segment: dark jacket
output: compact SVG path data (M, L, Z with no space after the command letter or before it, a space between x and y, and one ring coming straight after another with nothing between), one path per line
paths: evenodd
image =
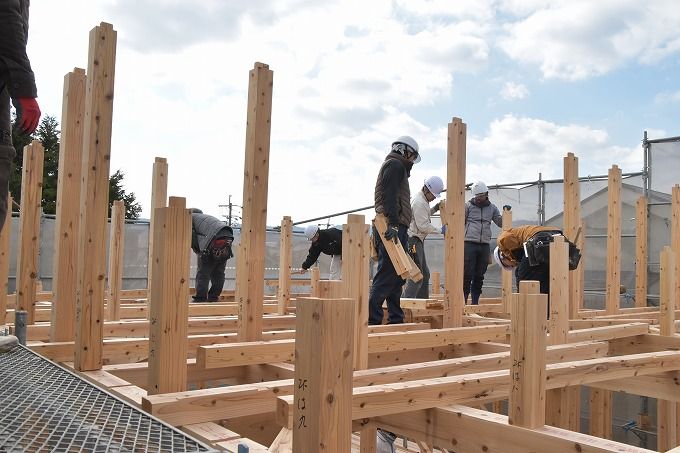
M498 208L487 199L484 202L477 204L474 198L466 203L465 208L465 234L464 239L466 242L485 243L489 243L491 239L491 222L493 221L497 226L502 227L502 216Z
M214 239L224 237L231 237L233 240L233 230L222 221L212 216L200 213L192 213L192 249L195 253L199 254L207 252L210 244Z
M0 89L5 85L11 98L26 97L33 98L37 97L37 92L34 75L26 51L28 31L29 0L0 0Z
M375 187L375 192L374 196L376 213L380 213L386 216L390 225L396 225L401 224L407 227L411 224L412 216L410 193L410 189L408 180L413 163L406 159L398 153L390 151L379 171Z
M342 255L342 231L332 227L325 230L318 230L319 238L310 247L308 255L301 267L304 269L308 269L315 263L322 252L328 255Z

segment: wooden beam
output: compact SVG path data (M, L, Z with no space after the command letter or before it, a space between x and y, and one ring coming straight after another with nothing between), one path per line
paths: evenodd
M570 274L568 266L569 253L567 243L562 236L556 236L550 246L550 256L549 260L550 274L550 310L549 329L550 335L549 344L555 344L566 343L569 330L570 285L569 282Z
M109 177L115 68L115 60L117 33L110 24L103 22L90 32L83 139L82 182L80 200L80 227L78 253L76 316L76 335L75 368L80 371L101 369L101 350L106 268L106 245L105 236L108 213Z
M354 326L355 302L350 299L322 299L304 298L298 301L296 314L295 367L295 383L294 397L296 402L294 415L295 423L293 427L293 450L313 453L324 451L351 451L351 419L352 377L354 342L353 335L347 335L346 326Z
M167 207L168 168L167 159L162 157L155 157L152 169L152 188L150 214L148 244L147 287L151 289L151 276L153 255L155 218L156 209Z
M642 196L637 200L636 207L636 267L635 265L636 274L635 307L647 307L648 277L648 202L646 197Z
M40 239L40 218L42 198L42 187L44 156L44 149L41 142L33 140L31 144L24 147L23 154L19 240L19 250L17 260L17 279L16 283L17 293L17 309L28 311L27 318L27 324L35 324L35 307L36 283L38 279L38 274Z
M607 241L606 284L606 295L605 302L607 314L614 314L619 312L620 306L620 291L621 277L620 273L621 259L621 221L622 215L621 208L621 169L614 164L608 173L608 208Z
M125 216L125 206L123 200L117 200L113 201L110 229L108 277L107 280L108 285L107 298L107 302L108 320L120 320L120 292L122 288L123 271L124 265L123 256L124 250Z
M383 214L377 213L373 221L374 225L383 244L390 260L397 274L404 279L410 279L416 281L422 280L422 273L410 256L405 250L401 243L395 243L394 241L386 239L384 235L388 227L387 219Z
M71 72L65 75L64 80L58 172L54 245L52 300L50 342L73 341L75 336L76 300L78 264L78 249L80 229L80 210L81 178L83 154L83 134L85 107L86 79L85 69L76 68Z
M546 316L547 308L547 295L534 294L530 293L531 285L520 282L520 297L512 299L512 309L511 358L510 376L511 380L511 387L508 407L509 423L527 428L535 428L545 424L546 359L545 355L547 326Z
M671 216L671 247L675 253L676 273L675 282L676 286L675 293L675 310L680 309L680 275L677 274L680 272L680 266L677 266L680 261L680 185L677 184L672 187Z
M154 231L154 252L152 264L150 299L149 381L147 389L150 394L164 393L182 391L186 389L187 323L188 313L190 252L192 229L191 212L185 206L185 199L170 197L169 208L156 208Z
M240 245L237 254L236 299L239 304L239 324L238 331L242 341L255 341L262 338L262 311L265 253L267 200L272 102L273 73L266 64L256 63L249 73L248 103L246 133L242 219Z
M445 280L445 299L443 319L443 328L462 327L463 308L465 304L463 297L463 255L460 251L460 246L463 242L464 236L465 203L466 133L466 124L459 118L454 117L448 125L447 134L447 202L442 213L442 222L446 225L444 262Z
M440 295L442 294L441 289L441 282L440 284L441 275L439 271L433 271L431 275L431 283L432 287L431 294L432 296L436 295Z
M313 266L310 271L310 297L320 297L320 271L318 266Z
M589 431L591 435L602 438L611 439L612 435L612 391L595 388L590 388L590 414Z
M7 300L9 269L10 245L10 240L12 225L12 207L13 197L8 193L6 218L3 226L0 232L0 325L5 325L6 321L7 305Z
M581 213L580 184L578 174L578 158L572 153L568 153L563 161L564 181L563 185L564 201L563 211L564 215L564 222L563 231L567 239L571 241L575 241L581 224ZM579 308L582 296L580 276L579 272L569 272L568 307L568 317L574 318ZM581 231L580 236L585 236L585 231Z
M292 220L290 216L284 216L281 222L279 256L279 275L277 292L278 310L278 314L282 315L286 314L290 301L291 274L292 264Z
M677 275L676 262L676 252L666 245L660 253L660 292L659 313L660 335L667 337L675 335L675 309L677 287L676 282ZM676 430L678 405L676 402L665 400L657 400L657 449L662 452L678 446L678 435Z
M510 314L513 288L513 272L504 272L502 268L500 268L501 280L502 281L501 296L503 312ZM502 230L506 231L512 227L512 211L504 209L502 213Z
M353 331L354 339L354 370L364 369L368 368L368 299L369 277L369 235L368 230L369 226L365 221L365 217L361 215L349 214L347 224L343 225L342 248L342 260L344 264L342 274L343 296L356 301L354 318L355 322Z

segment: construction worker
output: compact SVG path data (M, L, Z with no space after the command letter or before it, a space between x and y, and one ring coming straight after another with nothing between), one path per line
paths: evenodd
M232 228L222 221L212 216L203 214L201 210L193 208L192 213L192 249L197 255L197 270L195 280L195 294L193 298L193 302L217 302L224 286L226 261L233 256L232 245L234 237Z
M37 101L37 92L34 75L26 51L28 35L29 0L5 0L0 3L0 232L4 224L8 207L7 205L11 164L16 154L12 141L10 107L10 99L17 112L16 125L23 134L32 134L38 126L41 114Z
M305 230L305 235L311 243L307 257L301 266L302 269L300 273L305 273L318 259L321 253L331 256L329 275L330 280L337 280L341 279L342 263L342 231L334 227L329 228L321 231L317 225L308 225Z
M417 143L411 136L401 136L395 140L379 171L374 192L376 213L385 215L388 225L383 237L406 248L408 236L407 231L412 219L412 213L410 201L410 191L408 179L413 164L420 161L419 148ZM370 289L369 300L369 325L382 324L383 314L382 303L387 300L388 310L388 324L403 323L404 313L400 306L400 299L403 285L405 281L397 273L377 232L374 229L373 238L377 254L377 269Z
M503 231L499 236L497 240L498 245L495 249L493 255L496 262L501 268L507 271L515 270L515 274L518 288L521 281L535 280L540 283L540 293L549 294L550 277L549 264L549 245L555 235L563 235L560 229L553 226L524 225ZM569 247L569 270L576 269L580 260L580 251L572 242L568 241Z
M497 226L502 227L502 217L497 207L489 201L488 189L485 183L477 180L471 187L472 197L465 205L464 267L464 276L463 287L465 303L467 304L468 294L472 294L471 304L477 305L482 292L483 281L490 259L491 222L494 222Z
M408 231L409 236L407 246L409 253L422 273L422 279L418 282L408 279L404 292L404 297L425 299L429 299L429 282L430 274L424 249L424 240L428 234L439 233L441 229L431 224L431 215L439 210L439 202L431 209L429 203L439 197L444 188L442 179L437 176L431 176L424 181L424 185L411 200L412 218Z

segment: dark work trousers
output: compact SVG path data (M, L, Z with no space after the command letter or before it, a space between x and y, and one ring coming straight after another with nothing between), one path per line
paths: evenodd
M408 238L407 250L422 273L423 278L418 282L408 279L406 285L404 292L404 297L407 298L429 299L429 285L430 273L427 265L423 242L418 236L413 236ZM414 246L415 246L415 255L411 253Z
M2 230L5 221L8 208L7 203L11 165L16 153L12 144L10 112L10 101L8 92L4 86L0 86L0 231Z
M550 276L549 265L549 256L548 259L548 263L531 266L530 267L529 260L525 255L520 261L515 271L515 274L517 282L517 290L519 293L519 285L521 281L538 281L540 285L540 293L549 295ZM550 301L548 297L548 319L550 312Z
M489 243L464 242L464 278L463 287L465 300L467 304L468 294L472 293L472 304L477 305L482 292L482 288L485 274L487 270L490 253L490 248Z
M195 302L217 302L222 291L225 280L225 271L227 259L223 258L217 258L208 254L199 254L197 261L197 271L195 279L195 285L196 293L193 298Z
M374 229L373 234L373 238L378 256L377 267L370 290L369 299L369 325L378 325L382 323L383 315L382 305L386 299L388 308L388 323L391 324L403 323L404 315L403 311L400 306L400 299L404 280L396 272L380 237L378 237L379 233ZM407 227L399 224L398 237L400 244L405 248L407 243Z

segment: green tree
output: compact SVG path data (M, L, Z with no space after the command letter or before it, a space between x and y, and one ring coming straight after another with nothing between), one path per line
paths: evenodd
M47 214L56 214L56 204L59 157L59 124L54 117L46 115L42 120L36 132L32 135L21 134L13 123L12 132L13 141L17 154L13 163L13 167L10 178L10 190L15 201L19 204L21 203L21 184L23 164L23 148L34 139L41 141L45 150L42 196L42 202L43 212ZM125 216L129 219L138 219L142 209L133 192L127 193L123 185L124 174L119 168L109 179L109 205L108 212L110 217L113 200L123 200L125 204Z

